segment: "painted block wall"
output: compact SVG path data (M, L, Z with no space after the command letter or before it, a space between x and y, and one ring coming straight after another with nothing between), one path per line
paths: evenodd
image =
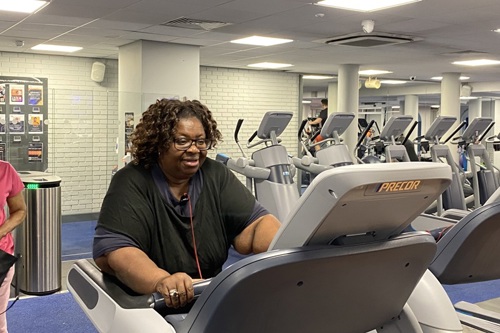
M98 212L111 176L111 167L117 162L114 145L118 131L117 98L118 73L116 60L108 60L88 58L20 53L0 52L0 76L34 76L48 78L48 112L49 116L48 157L49 165L47 172L61 177L62 215ZM94 61L106 63L106 70L103 83L96 83L90 79L91 68Z
M224 139L216 149L210 152L210 156L215 158L216 153L220 152L235 158L243 156L234 140L234 132L238 119L242 118L244 121L239 133L239 141L246 155L250 158L252 152L264 146L260 146L250 149L246 149L246 143L249 137L256 131L265 112L279 110L293 112L293 117L286 129L280 137L289 154L296 155L298 148L297 130L302 120L299 116L299 96L300 90L299 75L285 72L262 71L209 67L201 67L200 78L200 101L208 106L213 113ZM244 176L238 176L244 183ZM257 142L257 137L252 142Z
M61 177L62 215L85 214L99 212L101 204L111 178L111 171L117 160L115 144L119 126L118 117L118 60L0 52L0 75L9 76L36 76L48 78L49 96L49 165L47 172ZM285 110L294 112L294 116L282 138L290 153L295 154L297 150L296 133L298 129L299 78L298 74L206 67L200 67L200 100L208 106L213 112L224 138L218 149L210 153L213 158L218 151L237 157L242 156L233 140L233 133L237 120L241 117L246 118L239 136L243 143L257 128L264 113L269 110ZM94 61L106 63L106 71L103 82L97 83L90 79L91 68ZM252 150L246 149L246 153L250 155Z

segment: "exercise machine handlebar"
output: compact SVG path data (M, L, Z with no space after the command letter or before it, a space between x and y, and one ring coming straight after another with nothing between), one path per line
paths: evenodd
M453 138L454 138L454 135L460 131L465 125L466 127L467 122L465 121L464 121L448 136L449 137L445 139L443 143L445 144Z
M357 150L362 143L366 137L368 133L371 129L371 128L375 122L375 120L371 120L369 124L366 126L355 147Z
M415 121L402 142L402 145L404 145L407 141L409 138L411 134L414 131L415 127L420 123L417 121Z
M242 154L242 156L246 158L247 157L244 151L239 142L239 140L238 135L244 120L244 119L239 118L241 119L238 119L236 127L234 133L234 139L239 149Z
M165 301L165 300L162 294L156 292L151 295L151 296L148 301L149 303L149 307L152 308L158 312L162 313L167 307ZM199 298L201 294L210 283L212 279L207 279L193 284L194 293L194 297L193 301L194 301Z
M491 122L482 134L478 139L478 142L481 142L489 130L494 126L495 122L493 122L495 121Z

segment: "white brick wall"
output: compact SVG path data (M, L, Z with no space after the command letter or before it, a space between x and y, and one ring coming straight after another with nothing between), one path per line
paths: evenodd
M298 144L297 133L300 119L298 119L299 95L299 75L291 73L208 67L201 67L200 76L200 101L208 106L213 113L224 140L218 145L217 149L211 152L210 156L214 158L217 152L224 153L232 157L238 157L242 156L233 138L236 125L239 118L243 117L244 121L239 133L239 140L247 156L251 157L251 152L259 148L246 149L246 141L258 127L265 112L273 110L293 111L294 116L287 128L281 136L282 144L286 146L290 154L296 155ZM238 176L243 182L244 177Z
M0 76L35 76L48 78L49 124L48 152L49 172L62 178L62 215L90 213L98 212L109 183L112 168L116 164L115 141L118 134L118 62L114 60L93 59L87 58L0 52ZM295 154L297 150L297 141L299 94L299 75L282 72L241 70L209 67L200 67L200 100L212 110L225 140L218 146L218 151L235 157L242 156L233 140L233 132L238 119L245 118L240 134L240 141L244 146L247 139L257 128L264 113L270 110L285 110L294 112L294 117L281 138L291 154ZM92 63L97 60L106 64L105 80L100 84L92 81L90 75ZM212 158L216 156L217 150L210 153ZM246 153L250 156L251 150L246 149Z

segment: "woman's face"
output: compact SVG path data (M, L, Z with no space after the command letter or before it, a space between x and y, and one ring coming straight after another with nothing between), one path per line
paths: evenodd
M206 159L207 151L200 151L194 143L185 151L178 150L172 141L170 145L169 149L161 153L159 161L160 166L169 180L177 180L188 179L196 173ZM201 122L195 117L179 119L176 129L176 133L173 139L185 139L189 140L204 139L206 138L205 132Z

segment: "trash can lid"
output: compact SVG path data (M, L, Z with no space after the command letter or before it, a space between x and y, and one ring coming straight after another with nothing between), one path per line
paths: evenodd
M20 177L22 182L24 183L26 188L31 188L35 189L41 187L52 187L57 186L61 183L61 178L57 176L44 172L36 171L17 171Z

